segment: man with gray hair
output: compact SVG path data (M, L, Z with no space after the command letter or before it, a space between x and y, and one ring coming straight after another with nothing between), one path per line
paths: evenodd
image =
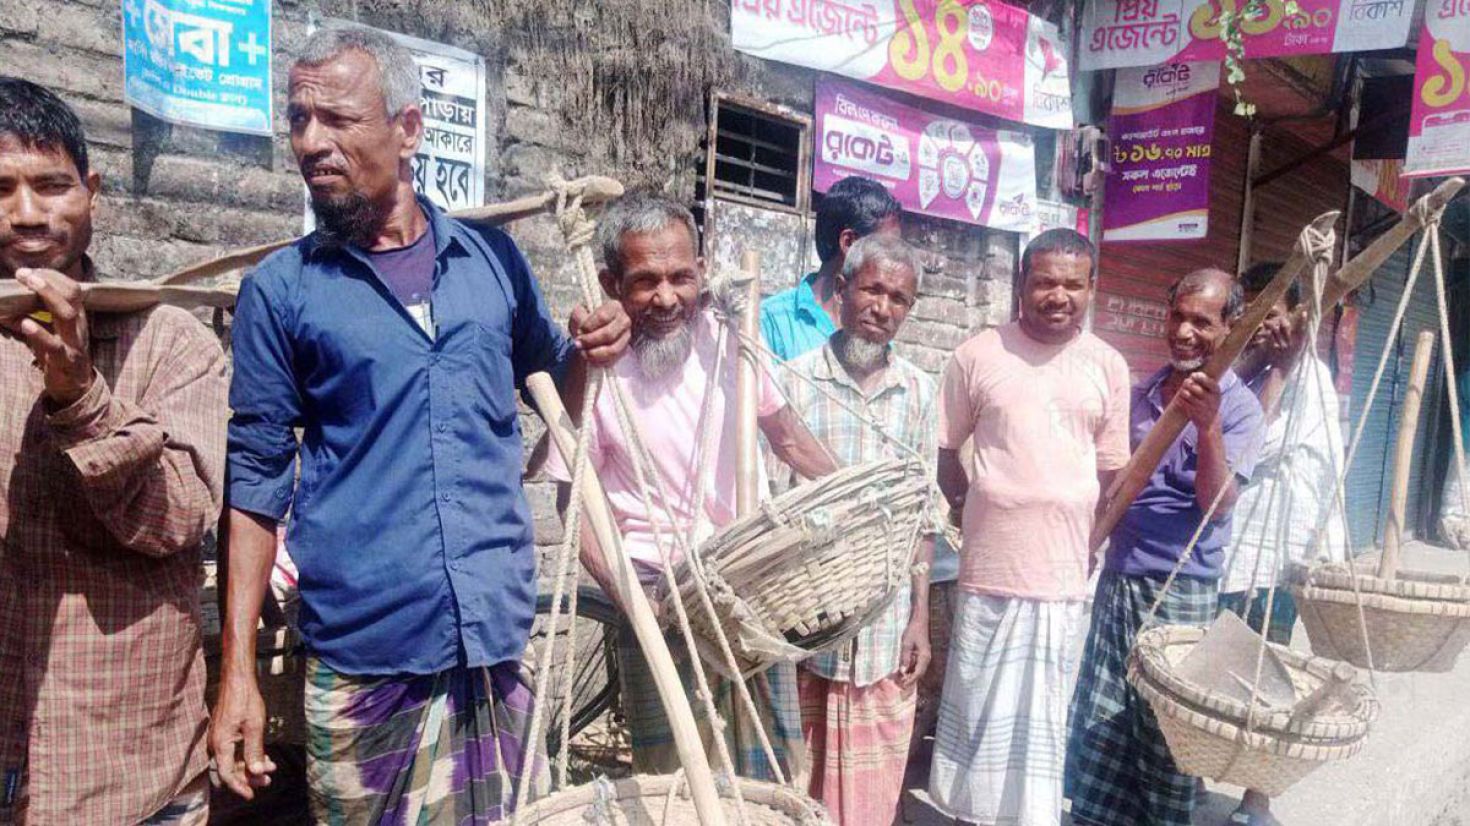
M799 665L798 682L803 732L812 764L810 795L822 801L837 824L886 824L893 821L899 803L916 709L916 685L929 664L928 565L932 558L941 504L934 502L934 520L912 548L898 549L921 564L909 589L897 588L886 609L844 646L807 659ZM848 466L889 458L919 458L929 467L936 460L938 424L935 381L915 365L895 352L892 342L918 297L920 264L912 248L896 237L874 234L857 240L850 245L835 285L840 301L840 326L820 348L790 360L781 375L782 390L817 438L831 449L840 463Z
M288 543L300 573L300 628L308 652L306 706L310 802L317 821L340 823L486 822L504 816L519 774L540 768L535 744L525 743L532 699L518 669L534 613L536 582L531 520L520 483L522 460L515 394L530 374L549 370L573 400L581 394L587 365L610 365L627 346L629 322L617 302L571 313L570 338L553 324L524 258L504 232L454 221L412 189L410 163L424 135L415 64L407 51L381 32L353 28L319 30L289 72L290 140L320 225L314 233L269 257L242 284L233 333L234 367L228 440L228 576L221 681L209 742L225 785L249 799L274 768L261 750L265 713L255 677L255 631L274 556L276 524L291 510Z
M733 333L718 347L719 322L705 305L704 261L697 253L697 233L692 216L683 205L660 196L630 194L610 208L600 224L604 263L600 276L605 291L619 300L632 320L632 357L618 362L608 379L624 389L640 443L652 460L655 489L668 495L663 507L648 512L636 470L635 446L620 426L609 387L596 401L589 420L588 457L604 488L626 550L647 589L657 592L665 561L679 561L670 537L678 533L695 545L736 518L735 377L739 348ZM618 649L623 707L632 739L634 771L641 773L669 773L679 769L671 731L647 664L631 631L625 631ZM827 451L812 437L762 369L757 402L758 425L777 455L805 478L815 478L835 469ZM768 681L765 673L752 680L752 690L785 777L801 776L804 766L794 675ZM735 703L730 682L717 681L716 702L729 725L725 733L738 774L759 779L773 779L753 726ZM581 560L609 596L616 594L591 531L583 527ZM670 644L698 719L705 724L702 703L693 701L692 663L678 634L670 634ZM561 483L559 497L564 506L570 494L571 473L563 456L552 449L546 471ZM772 668L791 670L789 663Z

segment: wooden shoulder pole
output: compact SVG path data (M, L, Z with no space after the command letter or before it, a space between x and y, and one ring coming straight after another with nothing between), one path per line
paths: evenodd
M736 433L737 467L736 516L743 516L757 509L760 500L759 491L757 419L761 367L757 356L742 346L737 361L736 389L737 407L737 428ZM747 250L742 254L741 269L749 282L746 286L745 312L740 321L741 332L749 340L760 340L759 312L760 293L760 252Z
M1423 395L1433 354L1435 334L1427 330L1420 332L1415 346L1406 396L1402 405L1397 438L1388 520L1385 528L1382 551L1377 572L1378 577L1388 579L1396 578L1401 554L1401 547L1405 524L1408 494L1413 463L1413 450L1417 434Z
M595 474L584 474L582 490L583 511L614 581L617 601L624 608L652 672L664 710L670 722L677 750L686 775L702 826L725 826L724 813L695 720L671 654L630 559L622 549L621 538L603 490ZM576 434L552 379L545 372L529 376L526 384L556 446L564 457L575 456ZM579 526L569 525L564 528L571 531L579 530Z

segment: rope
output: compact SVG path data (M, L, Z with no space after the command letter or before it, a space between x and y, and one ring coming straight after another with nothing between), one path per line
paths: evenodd
M1432 237L1435 283L1438 305L1443 361L1447 384L1456 471L1460 489L1462 512L1470 513L1470 492L1466 488L1465 454L1453 352L1453 341L1451 337L1440 240L1438 231ZM1461 577L1461 585L1470 580L1470 573Z

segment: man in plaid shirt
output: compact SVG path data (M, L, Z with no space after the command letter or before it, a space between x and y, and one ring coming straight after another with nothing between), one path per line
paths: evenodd
M891 343L917 298L919 265L913 250L897 238L874 235L853 242L836 283L841 297L841 328L819 349L792 360L780 374L783 391L814 434L845 466L917 452L930 467L937 453L936 385L931 377L893 351ZM900 587L884 613L838 650L815 655L801 664L798 679L803 732L812 765L810 795L821 800L839 824L890 824L897 809L914 724L916 684L930 661L927 563L932 559L934 536L926 532L915 551L924 564L912 578L912 593Z
M101 178L88 167L85 139L75 114L51 92L26 81L0 76L0 279L13 280L38 295L47 313L0 320L0 823L71 824L202 824L207 818L205 673L200 641L200 543L221 509L226 387L224 354L212 334L188 313L168 306L124 315L84 312L79 284L98 277L86 255Z

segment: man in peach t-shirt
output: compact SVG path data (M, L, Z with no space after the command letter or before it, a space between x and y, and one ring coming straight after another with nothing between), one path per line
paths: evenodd
M1076 641L1086 627L1084 608L1091 565L1088 544L1099 493L1129 458L1129 371L1120 353L1081 328L1094 284L1095 249L1086 238L1070 229L1044 231L1027 246L1022 258L1023 283L1020 320L979 334L960 345L944 374L940 393L939 484L954 510L963 514L959 593L930 780L930 795L941 809L962 822L1052 825L1060 820L1068 703L1074 682ZM973 438L974 460L966 469L958 451L965 439Z

